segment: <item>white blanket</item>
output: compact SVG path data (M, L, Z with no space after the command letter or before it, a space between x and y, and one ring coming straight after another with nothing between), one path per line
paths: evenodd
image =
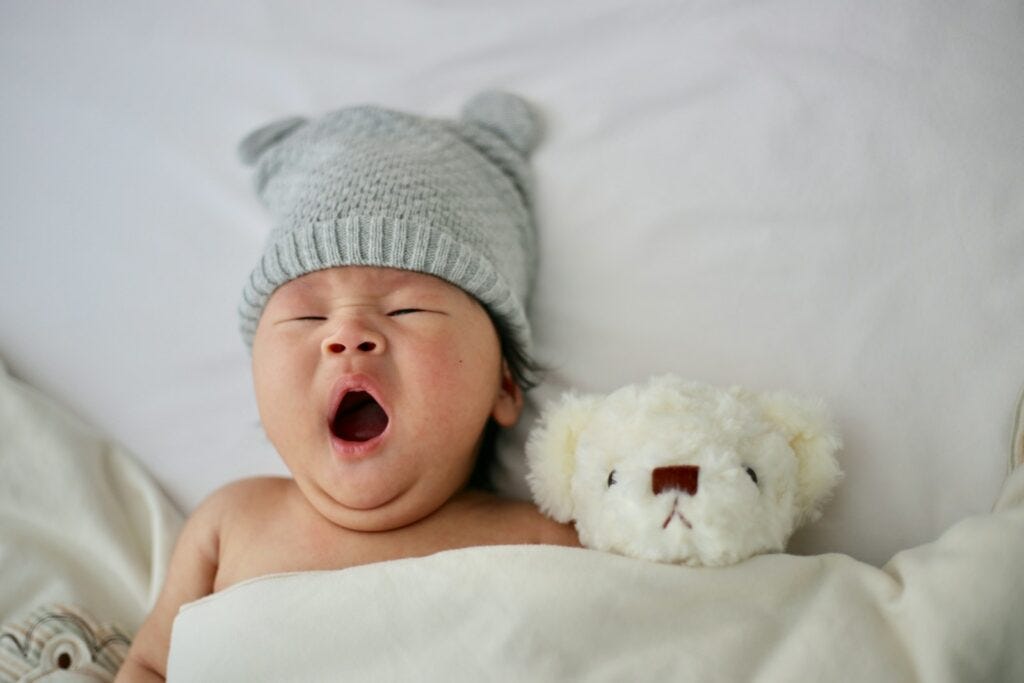
M539 546L507 546L470 549L337 571L285 574L254 579L183 607L175 620L168 674L171 681L334 680L463 680L566 681L570 680L815 681L1024 681L1024 467L1008 481L994 513L961 521L935 542L898 554L881 570L839 554L804 557L785 555L763 556L730 568L700 570L645 562L592 551Z

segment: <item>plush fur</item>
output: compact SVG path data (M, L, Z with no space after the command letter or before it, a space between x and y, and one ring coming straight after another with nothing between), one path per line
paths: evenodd
M583 546L656 561L683 563L693 566L718 566L737 562L759 553L782 551L796 527L816 519L841 475L835 456L841 441L822 403L782 393L759 394L738 388L723 389L669 375L619 389L606 396L569 394L546 408L527 443L528 479L536 503L545 514L560 522L574 521ZM656 494L653 470L681 466L698 467L695 492L683 485L666 487L663 479Z

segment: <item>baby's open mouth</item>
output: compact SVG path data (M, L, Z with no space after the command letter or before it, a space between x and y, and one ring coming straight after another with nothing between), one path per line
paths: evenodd
M361 391L353 391L346 393L339 405L331 424L331 431L338 438L346 441L363 442L374 438L382 434L388 425L389 419L386 412L369 393Z

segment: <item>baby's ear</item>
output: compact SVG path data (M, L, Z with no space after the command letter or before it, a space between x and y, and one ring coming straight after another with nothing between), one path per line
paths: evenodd
M547 405L543 410L537 425L532 430L526 445L526 456L529 470L527 478L534 500L542 512L559 522L566 523L575 518L571 492L571 483L576 465L576 453L578 440L600 400L598 396L567 393L560 399Z
M787 439L798 460L798 488L796 496L798 508L796 527L815 521L821 516L821 509L842 476L835 454L841 447L841 438L823 402L779 392L757 395L756 400L769 420L776 424Z
M519 418L523 408L524 399L522 389L516 381L511 371L507 361L502 361L502 372L499 390L492 409L491 416L498 425L505 428L510 428L515 425Z

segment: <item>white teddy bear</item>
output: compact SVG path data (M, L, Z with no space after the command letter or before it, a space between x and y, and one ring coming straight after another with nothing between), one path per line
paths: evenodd
M834 456L841 443L823 404L782 393L755 393L738 388L724 389L664 375L638 385L625 386L606 396L568 394L545 410L527 442L528 480L535 501L544 513L562 523L574 521L583 546L650 560L716 567L737 562L759 553L782 551L795 528L819 518L821 508L842 475Z

